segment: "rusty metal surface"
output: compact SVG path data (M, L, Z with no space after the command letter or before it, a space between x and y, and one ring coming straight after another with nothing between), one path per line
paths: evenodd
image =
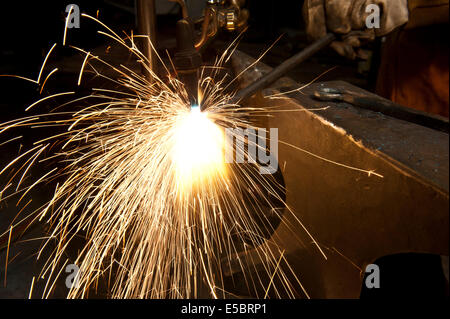
M286 182L287 192L287 203L324 250L328 258L324 259L300 227L296 233L300 240L296 240L287 225L295 225L295 218L288 216L265 245L272 247L275 255L281 254L276 246L286 248L286 255L312 298L359 298L364 266L380 257L401 252L424 252L448 256L449 230L449 195L448 188L449 140L447 134L410 123L388 117L372 111L359 109L344 103L321 103L309 97L320 82L294 94L293 98L269 99L270 94L302 86L285 77L250 100L250 104L267 107L277 111L267 118L267 127L278 127L280 140L325 158L348 165L375 171L385 177L379 178L331 164L285 144L279 144L279 162ZM266 66L259 64L242 78L243 86L271 69ZM238 51L233 58L234 66L238 71L250 65L254 60ZM360 89L343 82L334 82L325 84L359 91ZM257 260L258 253L254 251L249 253ZM307 110L327 106L326 110Z

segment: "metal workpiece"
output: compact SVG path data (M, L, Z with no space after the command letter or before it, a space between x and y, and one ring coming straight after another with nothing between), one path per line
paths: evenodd
M286 202L295 215L285 214L282 221L270 239L263 244L273 252L274 256L286 258L295 273L300 276L303 286L311 298L359 298L365 267L381 257L399 253L414 252L449 255L449 137L447 133L344 102L318 101L311 96L321 85L363 95L371 93L342 81L315 83L301 90L284 97L270 98L274 94L298 89L303 85L288 78L281 78L268 88L245 102L246 106L262 107L267 110L266 127L278 128L279 146L278 160L286 185ZM271 67L258 63L241 77L241 85L245 86L271 72ZM242 52L236 51L231 62L237 74L256 61ZM327 260L301 228L296 233L300 240L292 238L292 231L288 229L296 223L296 219L300 220L327 257ZM256 262L262 253L257 249L245 252L245 258L253 258ZM355 170L347 168L354 167L375 172L383 177ZM236 266L234 276L240 271ZM287 249L282 254L279 248ZM298 297L306 297L300 292Z

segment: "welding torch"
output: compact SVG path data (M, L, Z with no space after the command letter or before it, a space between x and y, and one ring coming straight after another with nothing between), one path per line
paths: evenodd
M246 25L249 15L247 10L243 8L245 0L206 0L206 7L203 18L199 20L202 24L200 37L196 39L194 23L188 15L186 5L184 0L169 0L179 3L182 9L183 18L177 22L176 28L177 50L174 57L174 64L179 79L184 85L189 101L190 107L199 106L198 91L198 76L202 61L200 51L218 32L220 28L227 29L229 32L241 29Z
M189 101L191 107L198 105L198 77L199 69L202 63L202 59L201 55L195 47L193 28L191 22L187 19L182 19L177 22L176 27L177 50L174 56L174 63L178 77L183 84L187 93Z

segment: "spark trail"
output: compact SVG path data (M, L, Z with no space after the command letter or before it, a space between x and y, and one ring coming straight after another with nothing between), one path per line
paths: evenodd
M92 89L92 95L76 99L64 106L70 110L27 117L1 124L0 133L19 127L53 126L66 127L64 132L35 142L34 146L7 164L0 173L13 175L0 192L4 200L15 195L21 201L39 185L57 178L63 181L56 185L51 200L36 211L33 220L26 218L15 224L44 222L49 225L50 233L38 256L46 249L51 249L51 254L37 279L44 277L46 284L42 297L50 297L55 284L68 261L64 254L78 235L84 237L84 244L73 263L79 266L79 284L69 289L68 298L86 298L98 281L108 277L110 298L197 298L200 286L205 286L212 298L225 298L224 272L242 252L260 245L267 239L261 234L274 231L265 211L274 204L267 198L272 197L285 204L279 194L282 186L260 174L258 165L241 165L225 162L224 153L226 146L223 132L227 128L255 128L248 119L267 110L232 104L233 93L227 93L225 79L218 77L219 71L234 49L234 43L216 62L210 75L203 71L199 82L200 102L206 111L201 112L199 107L191 108L183 84L169 73L168 80L162 80L148 68L153 78L152 82L122 65L115 66L80 48L74 48L85 55L78 79L79 85L84 71L89 67L97 75L113 83L117 89ZM252 260L244 258L237 260L243 271L249 291L274 289L276 295L297 296L300 283L291 281L279 265L286 260L274 255L272 250L262 248L263 269L271 280L267 282L245 270L255 268ZM94 17L82 15L96 22L107 31L98 31L127 48L143 66L147 65L145 56L135 46L133 34L123 39ZM56 164L28 186L23 185L31 167L49 161ZM98 72L91 61L105 65L115 73L115 77L108 77ZM42 99L29 106L28 110L51 98L75 93L63 92ZM26 79L41 84L41 91L54 69L42 83L44 64L37 81ZM82 100L90 105L81 109L74 106ZM46 63L54 45L45 58Z

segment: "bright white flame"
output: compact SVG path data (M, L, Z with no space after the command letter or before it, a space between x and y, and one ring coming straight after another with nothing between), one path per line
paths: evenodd
M174 139L174 144L172 152L172 160L175 164L178 184L184 188L187 186L193 186L199 183L203 183L225 173L224 148L225 140L223 130L212 121L208 116L207 112L201 112L199 106L194 106L189 113L183 114L175 130Z

